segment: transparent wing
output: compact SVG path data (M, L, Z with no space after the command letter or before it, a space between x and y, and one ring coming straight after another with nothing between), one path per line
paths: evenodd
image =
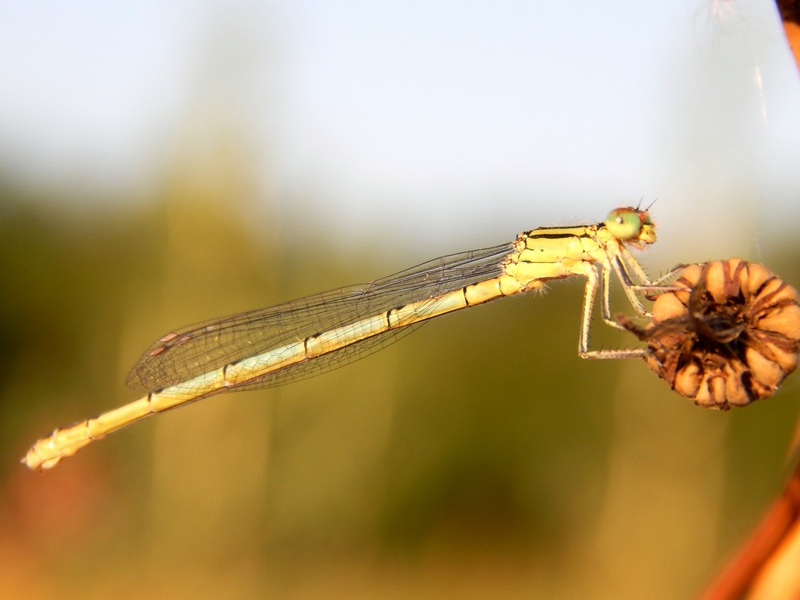
M512 243L499 246L444 256L367 284L341 288L266 308L205 322L172 332L164 336L147 350L132 370L126 382L130 388L149 392L173 386L231 363L260 354L410 303L429 299L433 302L443 294L502 274L504 257L512 251ZM419 323L408 327L390 330L326 354L290 365L254 381L249 381L234 389L249 389L270 387L309 377L350 363L384 347L423 324Z

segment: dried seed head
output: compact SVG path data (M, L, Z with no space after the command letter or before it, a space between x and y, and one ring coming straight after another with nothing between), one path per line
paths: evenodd
M687 266L673 285L683 289L662 294L654 301L652 322L644 329L635 325L626 317L619 317L618 322L647 343L645 362L677 392L708 408L726 410L733 406L744 406L755 400L772 396L786 376L797 367L800 344L800 309L796 291L763 266L736 259Z

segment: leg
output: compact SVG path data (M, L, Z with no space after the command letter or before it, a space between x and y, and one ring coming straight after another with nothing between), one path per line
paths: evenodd
M587 283L585 288L584 301L579 339L579 357L586 359L609 359L642 357L645 353L644 349L605 350L593 351L588 351L589 333L595 298L599 281L598 273L594 265L587 264L587 269L585 273L587 277ZM610 312L608 296L608 284L610 280L610 270L606 267L601 267L602 273L602 313L608 313L608 318L603 314L603 320L610 325L623 329L616 322L610 319Z
M636 294L641 293L649 300L660 294L673 291L678 291L682 288L671 285L665 285L665 283L676 276L686 265L678 265L669 270L666 274L654 281L648 279L641 266L624 246L620 246L620 252L612 264L635 311L641 316L650 317L650 313L644 309ZM628 268L633 271L640 283L635 285L628 272Z
M636 287L633 283L625 267L625 263L615 258L614 263L601 265L602 277L601 296L602 300L601 307L601 315L604 322L608 325L621 330L627 330L621 326L612 318L610 304L611 275L612 265L628 298L631 305L638 314L644 316L649 316L649 314L644 308L635 293Z
M588 349L589 339L589 332L596 293L598 285L598 276L595 266L587 263L588 269L586 273L587 279L584 295L584 299L579 338L579 354L582 358L586 358L589 353Z
M635 286L628 275L627 281L631 290L637 292L656 292L658 293L679 290L674 286L665 285L665 282L676 276L682 270L688 265L679 264L670 269L667 273L654 281L650 281L646 274L638 262L624 245L620 245L620 264L616 265L621 271L625 271L627 276L626 268L630 268L633 272L641 284ZM621 274L620 276L624 286L626 281Z

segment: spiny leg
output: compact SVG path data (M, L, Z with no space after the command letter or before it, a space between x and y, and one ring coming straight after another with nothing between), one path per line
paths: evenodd
M589 355L595 353L588 350L589 338L589 332L596 293L598 285L598 275L595 266L588 263L584 263L587 267L585 274L587 278L584 294L584 298L579 338L579 355L583 358L589 358Z
M645 316L649 315L635 294L635 286L626 269L625 263L617 256L613 256L612 261L601 265L602 276L601 295L601 317L606 324L617 329L626 330L612 318L611 309L610 293L611 287L611 274L612 270L616 272L622 286L631 305L638 314Z
M683 264L679 264L673 267L665 274L654 281L650 280L637 260L633 256L626 246L621 245L619 249L623 261L635 274L641 284L640 286L633 286L639 288L648 288L653 287L657 288L664 287L664 282L672 278L681 271L688 265Z
M623 264L632 270L641 284L645 286L654 285L655 283L651 282L644 270L625 245L620 244L619 251Z
M674 278L686 265L678 265L672 268L664 275L653 281L649 279L640 265L625 246L620 246L618 255L614 257L612 264L616 272L634 310L641 316L648 317L653 316L644 307L636 294L641 293L649 300L653 300L652 294L660 294L673 291L678 291L682 288L671 285L667 285L663 283ZM628 269L633 271L640 283L636 285L630 276ZM622 329L618 324L605 322Z
M590 329L594 303L599 280L596 268L589 264L586 272L587 282L585 289L583 310L579 341L579 357L586 359L604 359L637 358L645 355L645 349L598 350L593 352L588 349ZM610 265L601 265L602 276L601 283L601 314L604 322L616 328L625 329L611 319L610 310L610 277L611 269Z
M631 304L636 312L643 316L650 316L636 296L636 292L655 292L659 293L673 291L680 288L662 284L684 268L684 264L674 267L665 275L654 281L650 281L639 264L623 245L619 254L611 257L611 261L598 267L602 270L601 289L601 315L604 323L621 330L627 330L611 318L610 297L611 269L615 271ZM646 349L628 349L588 351L589 330L595 294L597 290L598 278L595 268L591 267L591 273L586 273L588 279L585 292L583 317L579 347L579 356L588 359L605 359L636 358L646 355ZM635 284L627 271L629 267L643 285Z
M649 287L651 283L644 273L641 267L629 253L625 254L628 251L623 246L619 255L612 256L611 264L619 279L625 293L631 305L637 314L644 316L650 315L636 295L637 290L637 286L632 279L628 271L628 267L632 268L640 282ZM610 321L610 312L607 316ZM606 293L610 293L607 288ZM626 258L630 259L629 263Z
M653 291L659 292L676 291L680 289L675 286L664 285L665 282L673 278L688 265L680 264L673 267L665 274L654 281L650 280L637 260L635 259L626 246L621 245L619 249L621 268L626 270L629 269L633 271L640 283L636 286L631 282L631 290L644 292ZM629 282L631 277L628 277Z
M652 301L660 294L669 292L680 291L685 288L671 284L666 283L676 277L688 265L680 264L671 268L668 272L649 284L632 286L635 291L643 294L645 298ZM649 313L645 316L651 316Z

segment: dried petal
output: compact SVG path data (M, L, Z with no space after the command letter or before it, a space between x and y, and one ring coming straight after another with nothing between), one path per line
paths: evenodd
M774 277L771 271L762 265L758 264L751 264L743 273L746 277L746 280L743 276L742 287L747 290L760 290L765 282ZM786 290L795 290L789 286L786 286ZM782 281L778 279L775 279L776 283Z
M727 269L739 265L731 265L718 261L708 263L708 268L705 275L706 281L705 285L707 290L712 296L714 301L719 304L723 304L729 296L736 296L739 292L739 282L731 279L730 274Z
M753 378L766 389L775 389L781 382L784 376L784 373L779 364L770 360L759 351L751 347L746 349L746 361Z
M749 403L750 401L742 381L742 377L743 365L738 361L726 365L725 381L726 385L725 394L730 405L743 406Z
M795 303L773 311L759 320L759 329L774 332L793 339L800 338L800 306L796 305L796 298Z
M696 397L700 389L702 374L699 366L694 363L690 363L678 372L672 382L673 388L680 394L691 398ZM653 369L658 373L658 369Z
M685 303L681 301L677 294L672 293L661 296L664 300L654 305L653 312L653 317L660 322L670 319L683 317L689 314ZM688 302L688 293L686 297Z

